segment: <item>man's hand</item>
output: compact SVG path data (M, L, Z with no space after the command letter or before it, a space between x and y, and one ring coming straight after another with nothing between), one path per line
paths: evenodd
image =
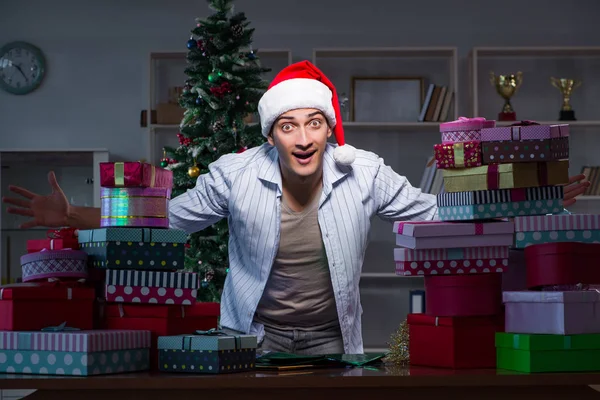
M590 186L590 182L586 180L585 175L579 174L569 178L569 184L564 187L564 192L563 207L568 207L572 205L576 202L576 197L584 193L586 189Z
M13 214L32 218L21 225L20 229L27 229L39 226L50 227L61 227L66 225L70 206L68 201L64 193L57 182L54 172L48 173L48 180L52 190L50 194L43 196L32 192L24 188L16 186L9 186L10 191L23 197L22 198L12 197L8 197L2 198L3 202L14 206L7 208L7 212Z

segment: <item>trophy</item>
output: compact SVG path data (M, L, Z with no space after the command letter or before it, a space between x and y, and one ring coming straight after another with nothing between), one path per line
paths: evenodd
M517 72L516 74L502 75L496 76L492 70L490 73L490 81L493 86L495 86L497 92L505 101L502 111L498 115L498 121L516 121L516 114L510 103L510 99L521 85L522 81L522 72Z
M559 89L562 94L563 98L563 102L562 107L560 111L560 115L559 120L564 121L572 121L576 120L574 111L571 106L570 101L571 95L573 90L581 85L582 82L572 79L561 78L559 79L552 77L550 79L553 86Z

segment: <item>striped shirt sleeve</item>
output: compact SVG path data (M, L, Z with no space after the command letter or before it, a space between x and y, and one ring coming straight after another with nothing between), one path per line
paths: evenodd
M384 164L383 159L379 157L379 164L374 182L375 197L377 202L377 215L381 218L387 220L429 220L434 219L437 214L437 204L435 195L425 193L419 188L412 186L408 180L403 176L397 173L389 166Z
M185 230L188 234L200 231L229 216L228 204L230 193L230 184L227 178L227 173L224 168L226 161L223 157L209 165L209 172L199 176L195 187L178 196L170 201L169 210L170 228Z

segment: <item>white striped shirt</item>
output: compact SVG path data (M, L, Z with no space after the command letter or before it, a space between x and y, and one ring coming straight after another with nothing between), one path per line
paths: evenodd
M171 200L169 216L171 227L193 233L206 228L223 218L228 218L230 238L229 245L229 273L225 281L221 302L221 326L258 336L260 342L265 328L253 320L257 305L263 293L278 248L281 211L282 184L276 148L266 143L239 154L226 154L209 166L209 172L198 177L195 188ZM357 354L363 353L359 283L372 217L376 215L385 220L432 220L437 212L436 197L411 186L406 178L396 173L375 154L357 149L356 161L350 166L341 166L333 160L334 145L328 143L323 162L323 187L319 205L318 218L330 268L333 289L346 353Z

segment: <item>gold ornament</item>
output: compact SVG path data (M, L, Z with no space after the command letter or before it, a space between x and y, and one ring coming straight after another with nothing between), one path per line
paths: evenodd
M200 169L196 166L195 165L188 168L188 175L192 178L197 178L200 174Z
M388 355L386 357L386 361L389 361L397 365L405 366L409 364L409 328L406 319L400 325L399 329L391 336L391 343L389 343L390 347Z

